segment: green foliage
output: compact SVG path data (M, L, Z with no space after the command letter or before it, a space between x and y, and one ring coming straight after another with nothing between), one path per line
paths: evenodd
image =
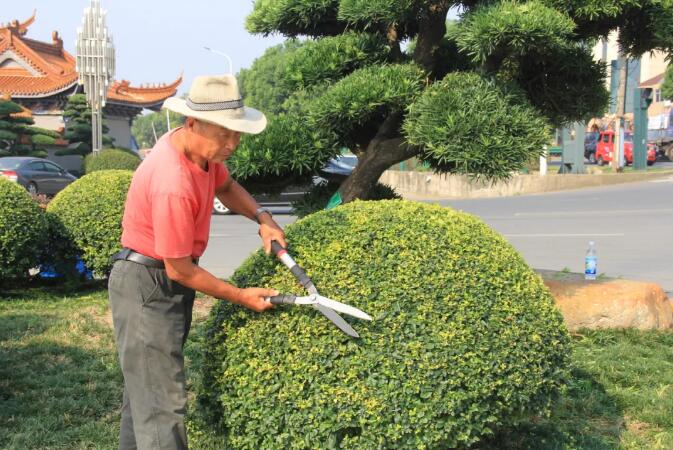
M274 115L286 111L282 104L294 93L285 79L289 57L303 44L294 40L289 40L284 43L271 47L260 57L254 60L250 69L242 69L238 76L241 92L245 100L246 105L259 109L268 115Z
M254 313L226 302L219 302L213 310L204 348L204 375L200 403L214 430L220 431L221 447L234 449L373 448L467 448L497 431L527 419L527 414L544 414L567 373L569 337L552 297L542 282L507 241L475 217L438 206L399 201L356 202L308 216L286 229L291 253L312 278L323 295L352 305L372 314L373 322L355 321L362 339L354 340L339 332L328 320L308 307L280 307L266 314ZM301 288L282 264L258 251L235 272L232 280L239 286L270 286L285 292L301 293Z
M87 147L79 147L77 151L69 151L64 150L58 153L63 155L76 154L83 156L91 152L92 144L92 113L84 94L74 94L69 97L64 110L63 115L66 125L64 134L64 138L73 143L84 143ZM112 143L112 139L108 136L103 136L103 143L108 145ZM103 123L102 130L104 134L108 132L109 128Z
M314 38L302 42L296 50L267 63L266 81L255 88L272 107L267 110L276 113L292 113L306 118L307 126L318 127L338 137L333 146L348 146L352 151L368 154L359 173L366 181L355 186L350 179L343 187L344 201L367 197L367 186L372 186L385 169L412 156L419 156L404 138L400 126L405 120L408 105L429 85L455 72L474 72L495 80L507 94L510 103L525 104L526 114L543 116L549 124L556 126L602 115L607 108L609 95L604 85L605 65L593 60L591 43L613 31L620 31L620 46L635 57L649 50L663 50L673 56L673 0L518 0L490 1L471 0L458 3L422 0L255 0L253 13L248 17L248 30L264 34L280 33L292 38L302 35ZM502 145L497 161L507 161L506 168L494 175L494 168L480 160L465 163L475 155L476 144L461 155L454 155L446 167L441 159L429 158L441 163L432 169L453 170L457 162L465 169L486 171L469 173L477 177L499 177L511 167L519 167L524 153L520 148L511 150ZM402 77L387 71L385 63L402 63L410 60L424 70L426 82L416 88L413 81L400 84ZM457 6L463 11L456 22L445 23L448 8ZM497 142L516 141L518 136L504 137L512 128L499 121L504 127ZM487 120L472 115L476 121L464 128L477 130ZM444 133L444 147L450 147L453 137ZM377 42L389 49L381 54L376 48ZM410 43L402 55L399 49L399 43ZM371 42L358 41L366 32ZM436 136L444 131L425 128ZM374 45L373 52L364 48L364 43ZM272 152L280 156L284 150L280 147ZM481 149L480 155L488 155L489 149ZM435 139L428 135L423 141Z
M0 284L5 280L27 278L29 269L36 267L38 263L38 255L46 236L46 225L44 216L37 203L33 201L25 189L19 185L0 177Z
M133 122L131 130L140 148L152 148L159 138L168 131L168 125L166 115L166 110L159 112L154 112L136 117ZM169 115L168 122L170 122L171 129L181 126L184 117L176 112L169 111Z
M409 113L403 127L408 143L421 147L422 157L443 173L476 174L486 179L506 179L515 171L519 170L531 159L540 155L549 139L548 125L525 100L517 98L474 73L451 73L442 80L429 87L418 100L410 106Z
M523 89L529 102L550 120L552 124L559 126L579 120L587 120L593 117L600 117L606 112L610 99L610 94L605 86L606 68L602 63L594 60L590 50L578 45L559 49L546 55L536 55L532 51L528 58L522 58L518 63L513 77L518 85ZM537 76L541 73L546 73L545 77Z
M620 33L619 40L620 48L629 56L638 57L647 52L654 50L660 50L673 55L673 3L669 0L541 0L546 4L560 11L567 12L573 19L577 25L577 34L582 40L599 38L618 28Z
M23 111L20 105L10 100L0 100L0 156L23 156L46 157L47 153L40 146L53 144L55 139L60 135L54 131L32 126L34 122L32 118L26 117L13 117L12 115Z
M285 74L279 77L280 81L285 80L289 90L308 87L318 84L327 82L332 83L359 68L384 62L388 59L389 49L384 38L379 35L347 32L338 36L322 38L318 40L308 41L288 55Z
M335 194L339 187L339 183L327 182L312 186L309 192L300 199L292 203L292 213L300 218L307 216L321 210L325 209L331 197ZM401 199L402 197L391 187L382 183L377 183L369 193L369 198L366 200L380 200Z
M378 124L391 114L403 112L407 107L422 91L425 85L425 76L423 70L413 64L403 65L374 65L355 71L332 86L310 106L310 114L318 127L330 130L338 136L340 145L350 148L363 147L376 134Z
M254 182L262 178L267 181L284 179L289 182L295 177L305 177L309 176L325 164L329 159L338 153L338 148L331 146L330 142L334 139L326 139L324 134L318 127L308 126L303 118L295 115L279 115L269 119L269 123L265 132L257 135L244 135L237 149L227 163L233 177L242 182Z
M45 234L47 239L42 240L44 241L39 253L39 263L43 268L47 268L67 279L73 279L79 276L76 267L77 260L80 252L72 240L67 230L59 218L54 213L46 212L44 216L46 227Z
M417 18L421 11L421 7L428 2L424 0L341 0L338 18L350 24L354 24L364 29L385 30L392 26L396 28L399 39L412 34L418 29Z
M280 32L287 36L306 35L310 36L331 35L337 34L345 29L345 24L337 19L339 0L255 0L253 12L246 19L246 28L252 33L257 33L268 35L276 32Z
M666 71L664 81L661 87L662 93L663 98L669 100L673 100L673 65L669 65Z
M84 170L86 174L97 171L106 170L127 170L134 171L141 162L139 155L130 153L131 152L117 149L103 149L96 157L92 153L86 156L83 162Z
M64 226L70 238L76 245L86 266L100 276L106 276L111 268L110 257L121 248L121 224L126 196L132 177L132 172L124 170L105 170L91 173L74 182L62 191L50 202L47 211L54 214Z
M493 72L499 70L503 61L510 57L520 58L525 57L531 52L542 53L565 46L568 38L572 36L575 25L569 17L536 1L522 3L508 2L496 3L477 9L463 20L451 31L461 51L469 55L475 63L481 64L488 70Z

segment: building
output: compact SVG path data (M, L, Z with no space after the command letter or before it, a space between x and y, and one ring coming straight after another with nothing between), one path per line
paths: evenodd
M52 32L52 43L34 40L26 37L29 27L35 20L35 12L32 17L23 22L15 20L5 25L0 25L0 94L11 96L12 100L31 111L36 126L57 131L63 129L65 125L62 113L68 97L76 93L83 93L82 86L78 85L75 58L64 49L63 42L57 31ZM174 95L182 80L181 76L169 84L146 86L132 86L130 82L125 80L112 82L108 88L106 105L104 109L105 123L109 128L108 135L114 138L116 146L135 148L135 143L131 134L131 125L134 118L144 109L159 110L165 99Z
M653 89L653 101L648 110L648 127L650 131L650 139L656 139L660 133L666 133L673 123L669 123L671 112L671 103L663 99L661 95L661 88L667 67L666 54L660 51L647 53L636 59L628 59L627 93L625 109L627 122L632 121L633 105L633 90L638 87L649 87ZM594 59L607 63L608 73L606 80L606 86L611 94L611 102L608 114L615 114L617 91L619 84L619 49L617 41L618 33L613 31L606 40L599 41L593 49Z

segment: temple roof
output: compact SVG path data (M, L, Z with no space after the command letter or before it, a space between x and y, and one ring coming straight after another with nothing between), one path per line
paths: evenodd
M48 97L75 88L77 83L76 59L63 48L63 42L57 31L52 32L52 44L27 38L28 27L35 21L35 11L32 17L22 23L16 20L4 25L0 25L0 93L10 94L13 98L39 98ZM155 106L176 93L178 85L183 81L181 76L172 83L149 87L139 86L134 88L127 80L115 81L108 87L108 102L125 105L141 107Z

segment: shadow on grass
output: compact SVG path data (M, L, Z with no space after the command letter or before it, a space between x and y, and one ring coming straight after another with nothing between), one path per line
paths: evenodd
M56 297L60 296L77 297L100 291L107 288L107 279L80 281L65 281L34 278L29 281L18 283L4 283L0 290L0 301L13 300L35 300L41 297Z
M516 429L502 432L485 444L475 447L475 450L512 450L516 449L545 450L577 449L588 450L610 450L619 448L620 436L624 427L624 419L623 412L615 401L592 375L581 369L574 369L566 392L557 401L549 418L536 418Z
M121 378L114 354L110 349L109 342L103 341L99 347L93 342L84 347L69 343L70 325L57 316L13 313L0 317L0 449L34 449L57 448L79 449L92 448L116 448L116 440L121 391Z

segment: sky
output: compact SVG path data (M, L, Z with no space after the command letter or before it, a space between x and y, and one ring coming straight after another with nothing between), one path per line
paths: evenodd
M252 10L254 0L191 0L187 1L163 0L101 0L102 9L107 10L107 26L113 37L116 50L116 67L115 80L127 79L134 85L153 83L171 83L183 72L184 80L177 94L187 92L195 75L229 73L229 63L225 57L205 50L204 45L226 54L232 59L234 73L251 65L254 59L262 55L267 48L283 41L283 37L278 35L266 37L249 34L245 29L245 19ZM65 49L74 56L77 31L85 8L90 4L90 0L0 0L0 23L7 23L14 19L25 21L37 10L36 20L30 27L26 37L52 43L52 31L57 30L63 39Z

